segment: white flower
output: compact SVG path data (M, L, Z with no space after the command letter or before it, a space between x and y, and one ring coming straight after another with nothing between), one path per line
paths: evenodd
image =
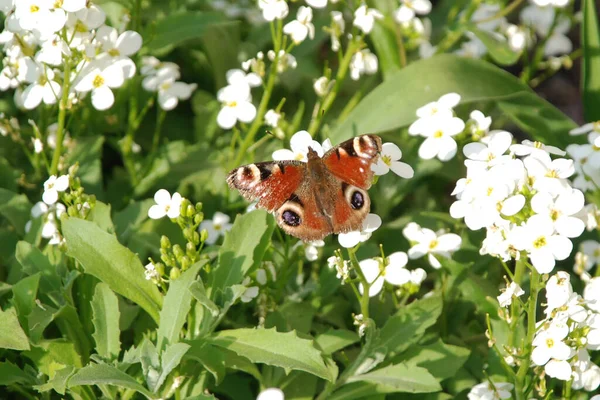
M412 259L417 259L426 255L431 266L436 269L441 268L441 264L436 257L450 258L450 254L460 248L462 241L459 235L450 233L438 235L433 231L429 229L420 227L417 223L411 222L403 230L403 235L411 242L412 246L408 252L408 256Z
M569 330L566 325L552 325L547 328L541 330L537 332L532 344L534 348L531 355L531 358L535 365L541 366L545 366L545 371L547 375L563 380L569 380L571 376L571 366L566 360L570 358L574 355L574 350L566 344L563 340L567 337Z
M412 167L406 163L398 161L402 158L402 153L399 147L393 143L384 143L382 146L382 150L376 164L372 164L371 167L372 171L377 175L386 175L390 170L399 176L408 179L412 178L414 175L414 171Z
M74 88L78 92L92 92L91 100L94 107L98 110L108 110L114 103L115 98L111 89L120 88L124 83L125 79L122 66L116 63L103 68L97 67L93 67L76 83Z
M469 122L470 128L472 134L480 136L485 135L488 131L491 125L492 121L491 117L487 116L487 118L480 110L475 110L470 113L470 118Z
M264 19L268 21L272 21L276 19L283 19L287 16L289 12L289 8L287 2L284 0L259 0L258 5L262 12Z
M35 109L42 101L46 104L55 104L62 93L62 89L59 83L54 80L54 71L41 65L29 58L19 59L19 78L24 81L31 84L22 92L22 104L27 109Z
M278 388L268 388L266 389L261 391L257 397L256 400L284 400L285 396L282 390Z
M258 296L259 291L259 287L257 286L250 286L252 287L247 287L243 294L242 293L241 300L242 302L247 303L251 301ZM247 285L250 283L250 279L247 277L242 284Z
M538 6L541 7L551 6L559 8L565 7L569 2L571 0L532 0L533 3Z
M501 25L507 20L503 17L499 18L493 18L500 10L500 4L493 4L481 3L479 6L471 16L471 21L474 22L479 29L492 33ZM478 22L486 20L489 20L485 22Z
M262 83L262 78L258 74L253 72L247 73L240 69L232 69L227 71L226 75L226 79L228 84L236 86L247 85L252 88L253 87L259 87Z
M457 149L457 144L453 137L463 131L465 127L464 121L457 117L447 117L441 116L436 118L432 118L429 123L422 127L422 135L427 138L420 146L418 153L420 158L427 159L431 159L437 156L440 161L447 161L455 156Z
M410 279L411 283L418 286L426 279L427 275L426 271L421 268L417 268L417 269L411 271L411 275Z
M353 231L345 233L340 233L338 236L338 241L341 246L347 248L351 248L362 242L364 242L370 238L372 233L380 227L382 223L381 217L375 214L372 213L368 214L363 223L362 230L360 231Z
M587 307L596 312L596 313L600 313L600 277L595 277L590 279L587 283L585 287L583 296L586 302Z
M469 40L462 43L460 48L454 52L455 54L467 58L479 59L483 57L487 52L487 48L481 40L475 36L467 35L469 36Z
M494 131L482 139L482 143L475 142L466 144L463 149L463 152L466 157L476 163L482 163L487 167L491 167L495 165L502 164L511 159L509 155L504 155L509 148L512 142L512 134L506 131ZM465 164L469 167L475 164L465 161Z
M42 43L40 50L36 54L35 59L36 61L45 63L50 65L57 66L61 65L63 62L63 56L71 56L71 50L66 42L58 35L56 34L50 38Z
M285 149L276 150L272 155L273 160L279 161L288 160L296 160L306 162L309 147L316 151L320 158L323 156L324 152L323 146L318 142L312 139L311 135L307 131L303 130L295 133L290 140L290 146L291 150Z
M511 393L514 386L510 383L503 382L495 383L487 382L483 382L474 386L467 395L469 400L486 400L507 399L511 398Z
M146 281L147 280L154 280L159 278L159 275L152 261L144 266L145 270L144 272Z
M303 6L300 6L298 10L296 19L286 24L283 29L284 34L289 34L295 44L299 44L305 40L307 36L311 39L314 39L315 29L311 21L313 17L312 8Z
M215 243L220 236L224 236L225 232L228 232L232 227L229 216L223 213L217 211L213 216L213 220L206 220L202 221L199 227L199 231L206 229L208 233L208 237L205 242L211 245Z
M383 14L377 10L373 8L369 8L364 4L355 10L354 16L353 25L363 31L364 34L368 34L372 31L376 19L383 19Z
M554 146L546 145L542 143L537 141L524 140L519 144L514 144L510 146L510 150L518 156L534 155L535 154L546 153L555 155L564 156L566 152Z
M323 76L314 81L313 87L317 96L322 97L326 95L329 91L331 87L330 83L334 83L335 81L330 82L328 78L324 76Z
M251 103L250 89L248 85L228 85L218 91L217 98L223 105L217 116L217 124L224 129L230 129L236 124L238 120L242 122L248 123L254 120L257 112L255 106Z
M569 131L569 134L575 136L585 134L590 134L588 133L594 132L600 134L600 121L594 121L596 122L587 123L577 128L575 128Z
M419 118L409 126L409 135L421 135L424 129L430 122L434 118L443 116L449 118L453 116L453 108L459 104L461 98L459 94L455 93L449 93L442 96L436 101L431 102L417 109L416 114Z
M551 276L546 284L546 288L547 310L550 311L561 307L566 304L573 293L572 287L570 283L570 275L564 271L558 271L555 275Z
M585 200L582 192L576 189L571 189L563 192L554 200L548 192L539 192L535 194L531 201L531 208L537 214L543 215L550 220L558 234L571 238L579 237L585 229L585 223L580 219L573 216L583 208Z
M183 199L180 194L175 192L172 197L166 189L160 189L155 193L154 198L156 204L150 207L148 211L148 216L152 219L159 219L165 216L165 215L172 219L177 218L180 214L180 210Z
M386 257L385 266L382 266L380 261L375 259L369 259L359 262L360 268L366 279L369 284L369 296L372 297L377 295L383 287L385 281L393 285L400 286L410 282L411 278L411 273L405 267L408 260L406 253L402 252L395 252ZM362 283L359 286L359 290L362 294L364 290Z
M511 282L503 292L503 293L496 297L501 307L507 307L511 305L513 297L519 297L525 293L519 285L515 282Z
M278 128L282 115L278 112L272 109L271 109L266 112L264 117L265 123L265 124L274 128Z
M277 64L277 73L281 73L289 69L295 69L297 66L297 62L295 57L291 54L287 53L283 50L278 51ZM273 50L269 50L267 54L269 60L274 61L276 55Z
M572 373L573 376L572 389L578 390L582 388L587 391L595 391L600 385L600 367L591 362L589 353L584 349L580 349L576 355L577 360L571 362L573 372ZM590 398L590 400L600 400L600 395L597 395Z
M586 266L586 270L590 269L596 265L600 265L600 242L593 240L585 240L580 244L580 248L583 253L587 259Z
M519 53L524 50L527 45L527 34L526 30L521 27L517 25L511 24L507 24L507 26L504 30L505 35L507 36L508 44L512 51Z
M37 37L44 38L50 37L56 32L62 29L65 25L67 18L65 11L61 9L54 9L53 2L45 0L20 0L15 2L15 8L14 15L21 29L34 32Z
M325 8L327 5L328 0L306 0L306 3L312 7L317 8ZM335 0L331 2L334 3L337 1Z
M197 84L188 84L183 82L165 81L159 86L158 95L158 105L164 110L168 111L175 108L180 100L185 100L189 99L193 91L197 88Z
M345 21L342 12L338 11L331 11L332 22L330 34L331 46L332 51L336 52L340 50L341 46L340 39L341 35L345 32Z
M416 14L423 15L429 14L432 8L432 3L428 0L401 0L401 6L394 12L394 16L395 20L399 23L406 23L414 19Z
M129 30L119 34L117 30L114 28L106 26L101 26L96 32L95 40L99 43L101 51L105 52L114 60L125 60L128 67L123 71L127 78L131 78L135 73L135 64L128 62L128 57L138 52L142 45L142 36L137 32Z
M317 240L317 241L308 242L304 244L304 248L305 256L308 261L313 261L317 260L318 256L318 248L319 248L323 247L325 243L321 240ZM302 243L304 242L300 242L298 243Z
M68 189L69 185L69 175L63 175L59 177L52 175L44 183L44 191L42 196L42 200L49 205L55 204L58 199L58 192L62 192Z
M554 196L559 194L570 188L567 178L573 175L575 171L573 161L563 158L552 160L547 152L537 152L522 160L527 170L530 179L533 179L533 188L539 191L546 191Z
M41 153L43 150L43 142L38 138L32 138L33 145L34 149L34 152L37 154Z
M142 82L142 87L146 90L152 92L158 91L161 84L167 81L175 81L180 78L179 66L173 63L162 63L156 59L158 69L156 69L150 58L145 58L147 64L142 67L141 72L145 77Z
M376 55L372 53L369 49L362 49L364 50L357 51L352 57L349 68L350 68L350 75L353 80L358 80L360 76L364 74L371 75L376 73L378 69L378 60Z
M551 221L544 217L539 215L533 215L527 222L524 227L514 228L518 233L514 244L517 249L522 250L527 250L532 263L539 273L550 273L554 268L556 260L564 260L570 255L573 246L570 240L563 235L555 234L553 225Z

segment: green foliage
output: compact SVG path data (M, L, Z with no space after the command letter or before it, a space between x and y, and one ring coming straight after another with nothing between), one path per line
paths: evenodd
M584 0L582 8L583 12L583 18L581 26L582 49L584 55L582 63L582 74L583 76L582 83L584 112L586 120L590 122L600 120L600 25L598 21L598 14L597 7L594 1L590 0Z

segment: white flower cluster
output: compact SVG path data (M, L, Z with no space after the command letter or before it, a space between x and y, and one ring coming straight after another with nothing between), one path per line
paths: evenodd
M90 93L93 106L99 110L106 110L114 104L115 97L112 90L120 87L136 74L136 66L130 57L139 51L142 45L142 36L133 30L121 30L105 25L106 15L102 8L85 0L64 0L58 1L36 0L5 0L0 3L0 9L6 16L5 30L0 33L0 41L4 50L3 68L0 72L0 90L15 89L15 103L26 109L33 109L42 104L57 104L68 81L68 98L71 104L79 101ZM160 82L166 92L166 85L174 84L174 80L165 80Z
M573 158L575 165L576 176L573 180L573 186L585 192L594 192L600 185L600 121L588 123L580 127L570 131L570 135L582 135L587 134L588 143L584 144L570 144L566 149L567 153Z
M59 245L63 240L58 227L57 221L66 210L65 205L59 202L59 193L66 191L69 187L69 175L63 175L59 177L52 175L44 184L44 191L42 195L42 202L38 202L31 208L31 218L34 219L41 217L43 218L43 223L41 231L42 238L49 239L48 245ZM29 232L32 226L33 220L29 220L25 226L25 231Z
M507 131L492 131L479 142L467 144L462 151L466 157L467 177L459 180L452 194L458 197L449 210L453 218L464 218L465 224L472 230L486 228L487 234L479 253L500 257L505 261L513 258L518 259L523 251L539 273L550 273L554 268L556 260L564 260L570 255L573 247L571 239L580 236L586 227L578 214L584 207L585 198L582 192L572 187L568 179L575 171L573 161L565 158L552 159L550 154L565 155L563 151L551 146L546 146L538 142L525 141L521 144L512 144L513 136Z
M230 129L234 127L238 121L245 123L251 122L255 119L257 112L256 107L252 104L251 88L262 85L262 78L255 72L246 73L240 69L234 69L227 72L226 77L228 85L220 89L217 94L218 100L222 103L222 107L217 116L217 124L224 129Z
M519 16L520 25L511 24L505 17L497 17L501 11L501 5L497 4L482 3L472 15L471 20L479 29L491 35L500 41L506 41L512 51L519 53L534 43L535 35L539 36L540 40L544 40L544 56L551 57L561 55L571 52L573 48L572 44L567 35L571 27L570 19L562 13L558 19L558 23L554 24L556 9L567 6L568 0L551 1L547 0L532 0L530 4L522 9ZM467 39L456 52L460 55L473 58L480 58L487 54L487 49L483 42L472 32L467 32Z
M460 101L461 97L456 93L449 93L440 97L437 101L431 102L417 109L416 114L419 118L409 126L409 134L413 136L419 135L427 139L420 146L418 153L420 158L427 159L431 159L436 157L442 161L447 161L455 156L457 149L457 144L453 137L462 132L465 128L465 122L461 119L455 116L453 109Z
M511 393L515 385L505 382L494 382L490 381L481 383L474 386L470 391L467 396L469 400L486 400L511 399Z
M600 283L600 278L593 278L585 288L583 297L574 292L567 272L561 271L551 277L546 284L546 293L547 305L545 311L546 318L537 323L538 328L533 341L534 348L532 352L531 358L535 366L543 366L546 374L551 377L566 381L572 379L572 388L593 391L600 387L600 368L592 362L588 351L600 349Z
M164 110L168 111L174 109L178 104L179 100L185 100L189 99L193 91L197 88L197 84L188 84L177 80L181 77L178 64L170 62L162 62L154 57L148 56L142 58L141 74L145 77L142 83L143 88L148 91L158 93L158 104Z

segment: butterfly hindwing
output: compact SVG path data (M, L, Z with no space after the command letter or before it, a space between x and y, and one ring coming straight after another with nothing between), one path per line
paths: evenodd
M381 140L378 136L372 135L362 135L346 141L328 151L323 157L323 163L329 172L344 182L366 190L371 186L373 175L371 168L371 164L376 162L382 147Z
M298 161L279 161L275 162L264 162L246 165L235 169L228 174L227 181L230 187L239 190L242 195L247 199L252 201L258 199L257 207L266 209L267 211L272 212L276 210L291 197L301 184L306 174L306 164Z

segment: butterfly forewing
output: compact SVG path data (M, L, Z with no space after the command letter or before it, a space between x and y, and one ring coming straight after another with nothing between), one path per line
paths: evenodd
M378 136L372 135L362 135L346 141L328 151L323 157L323 161L328 171L344 182L358 187L364 189L368 189L371 185L373 177L373 173L371 170L371 164L376 162L382 147L381 140Z

